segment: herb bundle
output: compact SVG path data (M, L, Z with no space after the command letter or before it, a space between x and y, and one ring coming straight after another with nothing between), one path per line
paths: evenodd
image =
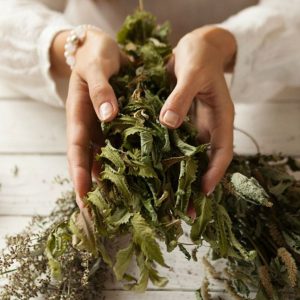
M234 255L228 254L225 271L220 275L209 262L205 259L208 271L213 278L224 281L228 291L236 299L249 299L250 291L255 291L255 298L260 300L269 299L299 299L300 291L300 275L299 271L300 261L300 218L300 182L290 175L291 171L300 171L300 163L289 157L257 155L250 157L235 156L226 174L244 174L239 178L235 178L235 175L231 175L231 184L236 187L234 191L227 187L226 180L221 183L219 191L220 195L220 201L230 217L233 233L239 242L249 251L255 251L256 257L248 261ZM252 194L256 192L250 188L244 178L252 178L253 182L260 184L266 192L269 204L260 205L252 202L247 193ZM220 252L214 250L214 246L210 243L212 247L212 260L221 258Z
M31 223L20 233L14 236L8 237L6 242L7 246L3 251L0 257L0 271L1 277L7 277L2 283L0 295L0 299L7 300L15 299L26 300L41 296L45 299L53 300L64 299L76 300L91 299L101 299L101 292L103 288L105 267L99 258L94 257L87 252L79 251L73 247L69 247L61 254L60 258L64 271L59 280L53 280L48 259L45 254L45 250L48 246L47 239L57 227L67 223L71 215L76 208L75 196L73 192L66 192L57 201L55 210L47 217L33 216ZM59 230L56 230L56 234L60 234ZM68 242L67 238L64 242Z
M248 297L250 287L258 288L258 299L283 299L284 292L298 292L298 271L300 239L299 204L300 187L298 182L284 170L287 165L295 169L297 163L291 159L281 162L269 156L235 157L225 176L212 195L208 197L201 193L200 186L201 177L207 168L208 158L206 152L209 146L198 143L196 130L188 119L179 128L171 131L160 124L158 118L161 107L172 89L166 70L166 63L171 54L171 48L168 42L169 24L158 26L153 16L139 9L135 14L128 16L117 37L122 49L130 57L130 63L110 80L118 99L121 113L112 122L102 125L102 131L106 139L104 146L96 157L101 163L102 169L97 183L85 199L85 208L80 210L75 206L73 196L46 220L35 219L35 223L40 223L45 229L38 236L32 235L33 225L25 233L9 240L10 251L4 255L0 262L2 273L8 273L16 263L16 271L9 274L12 283L7 285L1 295L4 300L14 296L24 300L42 293L49 299L92 299L94 295L100 295L103 278L103 263L113 271L117 280L124 281L124 288L136 291L145 291L149 280L158 287L167 285L167 279L159 275L156 266L160 265L167 268L158 240L165 242L167 251L172 251L177 247L188 257L196 260L196 250L205 241L210 245L214 258L228 258L228 265L226 281L234 295ZM182 221L190 225L190 237L195 246L191 253L179 240L183 234ZM128 243L112 254L109 244L121 237L126 237ZM135 259L140 272L137 278L128 272L128 266ZM196 214L195 219L189 218L188 206L193 204ZM203 292L206 298L210 295Z

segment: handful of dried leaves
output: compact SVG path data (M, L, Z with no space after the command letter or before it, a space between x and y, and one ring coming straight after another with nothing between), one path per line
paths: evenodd
M235 156L227 172L231 178L231 187L224 180L221 184L214 197L220 193L219 199L229 216L234 236L243 246L248 251L255 251L256 257L248 261L242 258L228 253L226 266L223 275L216 273L213 267L209 264L208 271L212 277L224 281L228 291L232 294L233 299L249 299L250 291L254 291L255 299L299 299L300 289L300 275L299 271L300 261L300 183L291 175L291 171L300 171L300 163L289 157L256 155L251 157ZM250 187L248 177L253 184L262 186L264 190L260 195ZM209 242L212 247L212 259L218 259L223 257L219 250L215 251L215 246ZM261 199L260 204L253 202L250 198L254 196ZM268 199L266 203L264 199Z
M202 195L199 184L208 162L206 152L208 145L199 145L196 136L196 131L191 122L185 121L179 129L169 130L158 122L160 109L172 88L164 65L172 52L167 38L169 29L168 24L157 26L154 16L140 10L127 18L118 35L118 41L132 61L110 80L119 101L120 113L116 119L107 124L102 124L102 130L106 140L105 145L95 158L101 162L102 168L98 182L87 196L85 209L79 210L74 204L74 196L46 220L35 219L35 225L39 224L44 228L41 234L32 235L32 228L22 235L9 239L9 251L0 260L1 274L10 272L11 283L5 286L1 295L3 300L14 296L24 300L42 293L49 299L91 299L101 291L103 261L113 272L117 279L124 281L124 288L136 291L145 291L149 280L156 286L162 287L167 284L167 279L158 275L156 264L168 268L157 240L165 242L167 251L172 251L177 247L189 258L196 259L197 248L205 241L209 243L215 258L228 258L228 282L236 294L248 296L249 288L253 286L259 289L259 299L280 299L283 291L298 291L298 272L300 237L299 208L300 185L284 169L286 165L296 168L296 163L292 160L281 162L273 157L258 156L252 157L235 157L225 177L210 197ZM183 234L182 221L190 225L190 237L195 246L191 253L179 240ZM127 238L128 244L112 254L107 245L123 236ZM129 264L135 259L140 272L137 278L128 272ZM186 211L190 203L195 207L196 219L191 219Z

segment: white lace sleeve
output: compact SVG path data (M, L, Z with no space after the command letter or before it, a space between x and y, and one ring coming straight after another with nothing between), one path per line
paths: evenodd
M63 103L57 92L55 82L51 76L50 71L49 49L53 38L59 31L67 29L71 27L61 13L52 10L38 1L13 0L7 1L0 1L0 44L1 48L0 55L0 80L6 84L11 86L20 93L25 96L57 106L62 106Z
M270 99L284 89L290 87L300 87L300 61L299 57L300 49L300 4L298 0L264 0L258 5L248 8L233 16L223 23L220 26L232 32L236 38L238 46L237 58L231 85L231 93L234 100L240 102Z

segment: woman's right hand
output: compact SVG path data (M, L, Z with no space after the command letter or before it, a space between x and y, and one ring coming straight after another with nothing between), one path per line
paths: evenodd
M112 88L109 83L110 77L118 72L122 61L124 58L116 42L109 36L99 29L89 29L83 44L78 49L75 55L76 63L72 73L66 64L63 55L65 42L69 32L63 32L57 35L52 44L51 53L52 70L57 74L64 75L69 74L70 76L68 95L66 102L67 128L67 141L68 147L67 154L70 174L73 182L76 194L76 200L79 207L85 206L82 199L91 189L92 181L91 175L94 170L96 175L99 168L93 158L93 152L103 144L102 140L99 120L105 122L110 121L118 114L118 106L116 97Z

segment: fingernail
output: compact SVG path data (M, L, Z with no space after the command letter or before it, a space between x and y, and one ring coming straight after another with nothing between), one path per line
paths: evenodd
M215 188L214 186L206 195L208 197L214 192Z
M179 119L180 118L178 114L170 110L167 110L165 114L163 120L165 124L171 127L176 127L178 125Z
M100 119L103 121L107 120L108 119L112 116L113 110L113 108L110 102L105 102L101 104L99 110Z

